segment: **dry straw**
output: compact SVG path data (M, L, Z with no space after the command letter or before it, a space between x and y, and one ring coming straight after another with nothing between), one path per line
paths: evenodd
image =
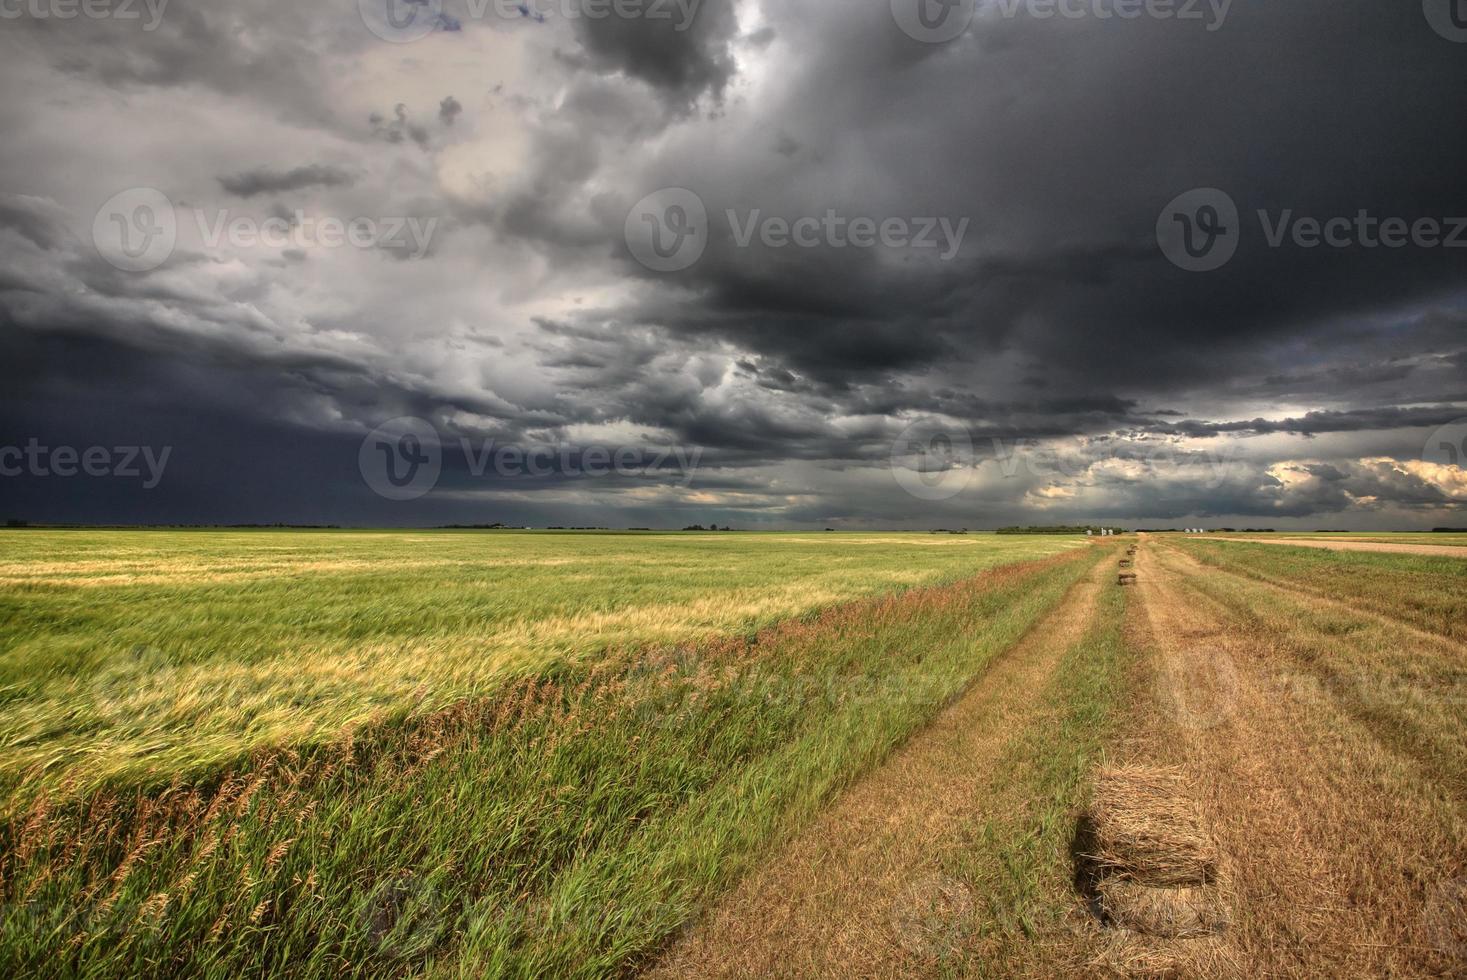
M1212 935L1224 930L1228 924L1227 912L1215 886L1160 888L1142 885L1123 878L1109 878L1101 881L1097 887L1100 902L1111 922L1130 931L1160 938L1186 939Z
M1138 767L1123 767L1102 771L1097 778L1091 813L1093 840L1089 858L1096 899L1108 923L1134 933L1169 939L1197 938L1218 933L1228 927L1228 912L1219 885L1220 854L1215 841L1206 830L1199 807L1190 798L1181 770Z
M1114 876L1152 887L1187 887L1214 883L1217 877L1219 856L1216 843L1204 829L1200 811L1187 794L1181 770L1127 767L1105 770L1098 776L1091 813L1095 835L1094 861L1103 876Z

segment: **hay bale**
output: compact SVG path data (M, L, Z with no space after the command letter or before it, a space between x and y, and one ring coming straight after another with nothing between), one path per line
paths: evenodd
M1220 933L1228 926L1229 917L1217 886L1162 888L1143 885L1125 878L1113 877L1101 881L1097 887L1098 898L1109 924L1142 934L1162 938L1187 939Z
M1217 881L1219 860L1218 846L1204 828L1200 810L1188 796L1181 770L1138 767L1107 769L1097 777L1091 815L1094 833L1092 858L1100 877L1115 877L1154 887L1203 886Z

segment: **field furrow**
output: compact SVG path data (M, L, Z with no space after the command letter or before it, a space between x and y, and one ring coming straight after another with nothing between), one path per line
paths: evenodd
M815 977L877 977L920 975L961 953L980 894L953 866L969 843L977 817L1002 815L989 808L999 797L984 793L1010 775L999 768L1013 742L1045 715L1045 702L1035 694L1049 689L1064 655L1095 627L1102 580L1109 572L1109 563L1094 565L1057 606L980 676L967 693L879 768L841 795L811 826L753 872L700 926L674 946L650 976L661 978L793 975ZM1103 549L1102 561L1115 549Z
M1222 886L1229 918L1225 930L1200 938L1170 940L1110 929L1078 947L1097 966L1131 971L1144 968L1190 975L1420 975L1442 970L1450 961L1440 922L1467 861L1461 811L1433 770L1388 744L1340 703L1335 689L1279 688L1276 675L1287 653L1278 647L1282 635L1258 630L1196 583L1210 571L1175 548L1152 544L1141 549L1135 641L1154 655L1155 684L1149 709L1138 712L1119 753L1131 765L1178 768L1223 856Z

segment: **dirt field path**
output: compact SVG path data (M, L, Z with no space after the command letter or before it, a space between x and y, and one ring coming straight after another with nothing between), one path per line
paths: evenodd
M1378 542L1342 539L1243 538L1225 537L1213 537L1208 540L1239 541L1343 551L1366 551L1443 556L1467 559L1467 547L1447 545L1427 545L1410 543Z
M1225 888L1233 922L1222 935L1206 939L1166 940L1108 931L1090 941L1091 962L1124 972L1159 969L1186 976L1446 976L1433 931L1441 915L1461 913L1460 896L1442 873L1461 859L1462 844L1443 829L1441 797L1411 762L1384 747L1320 692L1282 694L1272 679L1283 656L1273 637L1243 628L1216 602L1188 587L1189 577L1216 574L1177 550L1144 540L1137 558L1139 613L1134 623L1135 641L1155 653L1156 679L1152 710L1138 712L1139 723L1117 755L1143 765L1180 765L1224 853Z
M972 688L881 767L838 798L811 826L735 889L712 915L675 946L650 973L657 977L895 977L921 975L928 939L908 921L918 909L947 905L960 916L971 898L940 875L942 855L961 845L961 832L984 808L980 790L994 778L993 766L1004 745L1040 709L1039 696L1066 651L1092 624L1101 583L1115 574L1111 562L1102 562L1017 644L990 664Z

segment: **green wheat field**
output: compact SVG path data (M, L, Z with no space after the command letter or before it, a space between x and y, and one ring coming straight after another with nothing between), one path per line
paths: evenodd
M770 843L925 724L1102 557L1083 537L901 534L577 534L485 532L31 531L0 536L0 975L136 976L608 975L636 967L688 922Z

